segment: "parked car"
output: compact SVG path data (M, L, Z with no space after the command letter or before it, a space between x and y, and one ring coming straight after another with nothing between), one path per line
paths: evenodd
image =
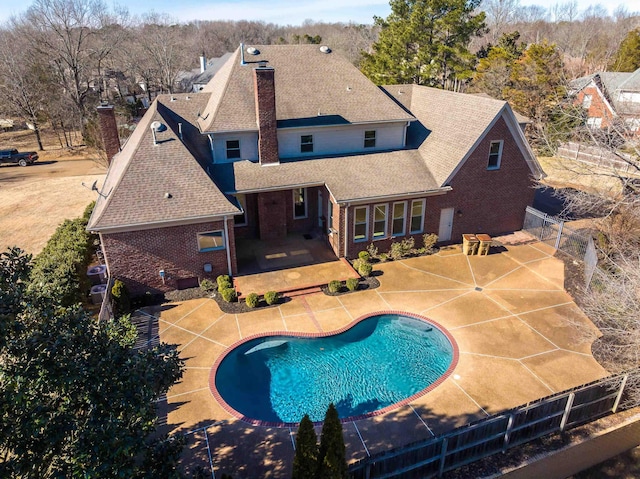
M16 149L8 149L6 150L0 150L0 164L5 163L16 163L22 166L26 166L33 163L38 160L38 154L35 152L20 152Z

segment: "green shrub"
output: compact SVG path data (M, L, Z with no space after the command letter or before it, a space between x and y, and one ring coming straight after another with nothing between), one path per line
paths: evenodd
M335 293L339 292L342 287L342 282L338 280L333 280L328 283L328 291L331 293Z
M369 252L367 251L362 251L358 253L358 258L366 262L369 262L371 256Z
M372 271L372 265L369 263L361 263L360 268L359 266L358 273L363 277L369 277Z
M423 246L426 253L430 253L433 252L435 245L436 244L438 240L438 236L433 233L429 233L431 234L427 234L423 235Z
M217 285L219 290L230 288L232 288L232 284L231 279L229 275L221 275L216 278Z
M346 280L346 286L349 291L355 291L358 287L359 282L358 278L350 278Z
M131 305L129 293L125 283L118 279L116 279L111 290L114 312L114 316L117 318L129 314L131 310Z
M206 278L203 278L200 283L200 287L203 291L207 292L211 291L215 289L215 284L210 280Z
M370 259L376 259L379 257L378 253L378 249L372 242L367 248L367 252L369 253L370 257Z
M389 260L389 254L385 253L381 253L378 257L378 258L380 262L385 262Z
M246 305L250 307L251 308L255 308L258 306L259 302L259 298L258 294L254 293L250 293L246 298L245 301Z
M228 288L219 289L219 293L220 293L224 301L229 302L235 302L237 299L237 293L235 289L230 287L226 287Z
M275 291L267 291L264 295L264 299L267 304L268 305L272 305L277 303L279 299L279 293Z

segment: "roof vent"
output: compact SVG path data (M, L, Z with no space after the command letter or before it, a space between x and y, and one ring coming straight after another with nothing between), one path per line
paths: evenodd
M257 48L253 47L248 47L246 50L247 53L251 55L259 55L260 53L260 52Z
M157 132L160 132L165 130L166 128L164 124L159 121L153 121L150 126L151 129Z
M327 54L331 53L331 49L327 46L326 45L322 45L319 49L320 49L320 52Z

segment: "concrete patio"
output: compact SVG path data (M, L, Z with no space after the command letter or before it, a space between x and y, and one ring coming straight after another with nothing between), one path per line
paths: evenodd
M284 478L290 475L295 430L251 426L230 416L211 394L208 381L213 363L230 345L253 334L272 331L312 332L337 330L367 313L386 310L400 310L422 314L446 327L456 340L460 349L460 359L454 373L438 387L410 404L383 415L343 424L348 458L352 461L411 442L427 438L477 419L607 375L606 371L591 357L590 343L582 339L595 328L563 289L564 271L562 262L554 258L552 249L542 243L496 248L488 257L464 256L459 247L449 247L434 255L374 265L380 288L333 297L318 293L295 297L275 307L237 315L224 314L213 299L202 299L164 305L149 311L149 321L157 324L161 341L177 345L187 365L183 380L171 389L159 408L160 420L168 432L189 434L184 464L187 471L198 465L209 468L212 463L217 476L226 472L236 478Z

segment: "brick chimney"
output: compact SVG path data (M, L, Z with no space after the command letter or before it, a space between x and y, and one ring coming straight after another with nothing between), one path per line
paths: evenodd
M277 131L274 68L261 66L254 69L254 88L255 94L256 114L259 134L258 147L260 165L275 164L279 163Z
M114 155L120 152L120 143L113 105L102 105L97 108L99 125L103 142L103 146L107 156L108 163L110 164Z

